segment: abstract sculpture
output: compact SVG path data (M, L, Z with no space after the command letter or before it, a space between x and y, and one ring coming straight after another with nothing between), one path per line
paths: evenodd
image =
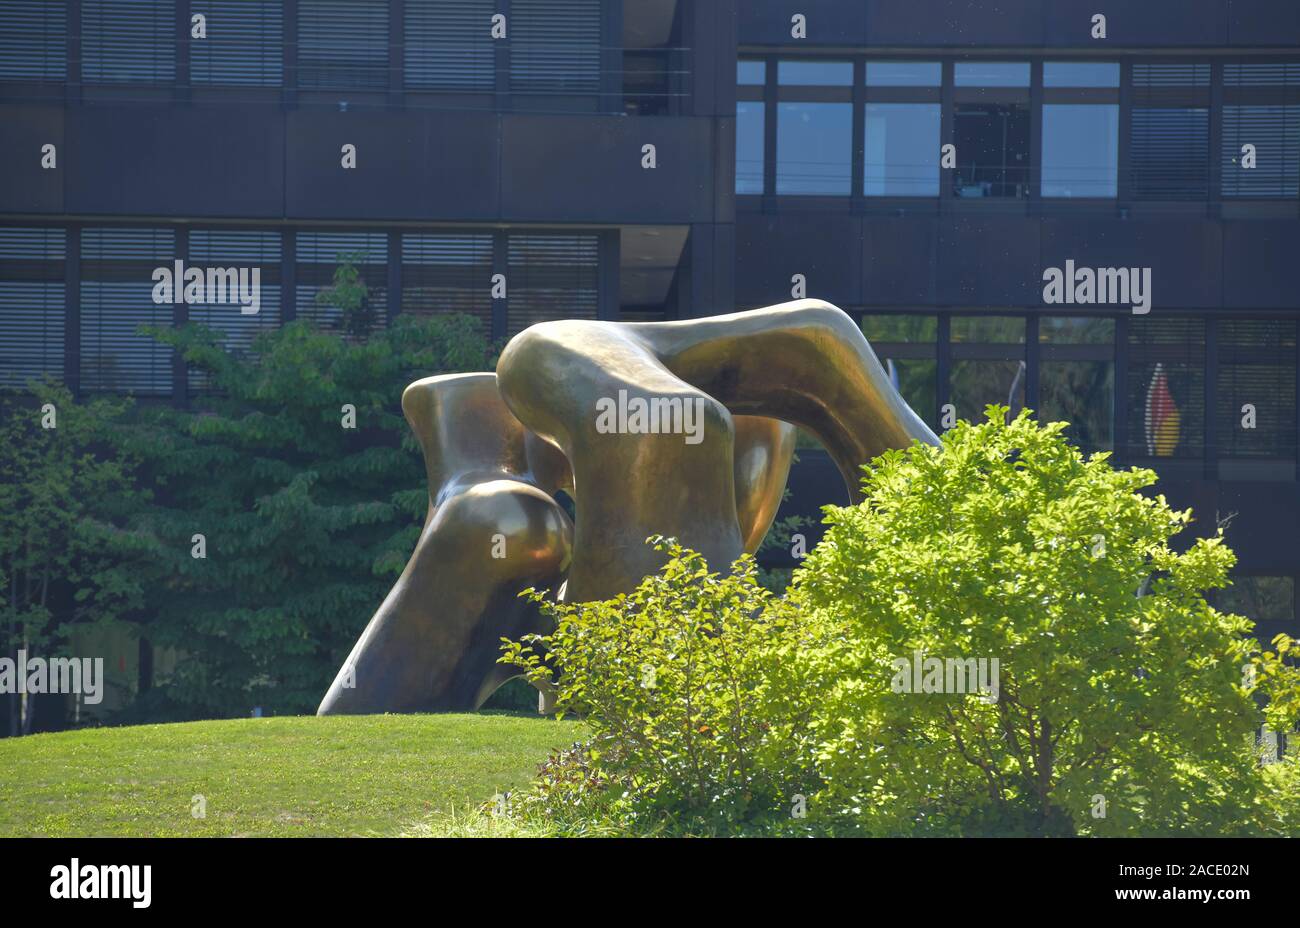
M858 498L858 467L888 449L938 440L896 392L857 325L840 309L812 299L745 312L675 322L639 323L569 320L536 324L513 337L500 357L496 372L432 377L412 383L401 398L404 412L423 449L431 502L422 535L404 572L357 642L318 709L318 714L475 709L514 672L496 663L500 638L547 630L536 606L516 595L530 585L567 601L589 601L627 592L660 566L662 555L644 542L652 533L675 537L720 567L757 548L776 514L788 477L797 426L817 438L835 461L854 500ZM561 489L575 501L574 521L554 497Z

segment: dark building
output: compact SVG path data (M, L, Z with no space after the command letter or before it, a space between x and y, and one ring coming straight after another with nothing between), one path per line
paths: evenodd
M1172 504L1195 507L1200 533L1227 519L1241 574L1225 604L1263 621L1262 634L1296 628L1295 577L1300 574L1297 371L1299 303L1289 275L1300 253L1300 8L1291 0L1147 0L1107 5L1073 0L0 0L0 385L49 371L81 392L122 391L180 402L202 387L135 326L198 318L225 331L236 350L260 327L321 314L313 299L342 251L356 254L382 314L467 311L500 338L542 318L675 319L816 296L854 313L912 406L937 429L997 402L1068 420L1077 443L1156 470ZM152 303L150 272L179 258L197 265L258 265L263 272L261 312ZM839 498L837 478L818 450L804 451L792 479L797 511ZM491 298L493 274L509 280L506 299ZM1054 303L1046 284L1073 271Z

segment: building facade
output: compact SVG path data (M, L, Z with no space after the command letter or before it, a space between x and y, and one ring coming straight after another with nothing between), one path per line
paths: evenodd
M1195 508L1199 534L1225 521L1240 575L1225 603L1262 622L1261 635L1296 628L1295 580L1300 575L1297 368L1300 298L1288 275L1300 251L1300 7L1290 0L1148 0L1106 5L1078 0L64 0L0 0L0 385L51 372L80 392L110 391L184 403L201 388L169 353L135 332L138 325L200 319L224 331L237 350L261 327L321 315L314 299L342 253L354 254L383 314L468 312L498 339L545 318L674 319L769 304L805 294L834 302L856 316L912 406L938 430L995 402L1068 422L1079 445L1155 469L1172 504ZM257 316L151 302L151 271L178 258L195 265L259 265L263 298ZM809 448L792 474L792 512L842 498L829 462ZM509 282L504 298L492 298L494 274Z

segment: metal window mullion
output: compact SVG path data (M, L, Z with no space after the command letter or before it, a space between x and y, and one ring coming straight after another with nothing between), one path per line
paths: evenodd
M777 71L778 59L776 55L770 55L765 58L764 87L763 191L764 198L762 206L765 213L775 210L777 160L777 102L778 94Z
M1038 313L1031 313L1026 316L1025 331L1025 383L1024 392L1025 398L1024 407L1033 410L1037 419L1040 411L1039 392L1039 371L1040 359L1039 326L1040 317Z
M940 423L940 431L942 431L943 407L949 403L951 391L950 381L951 359L951 314L947 312L940 312L937 317L936 356L936 423Z
M173 404L179 408L185 408L188 404L188 368L181 350L172 348L172 384ZM173 230L174 254L185 261L187 268L189 264L189 227L181 226ZM189 320L188 306L183 298L174 300L172 315L172 326L178 327L186 324ZM183 288L183 281L177 280L172 283L174 288Z
M509 278L509 236L505 230L495 230L492 236L492 273L494 277L500 273L506 281L506 297L498 299L491 297L491 320L490 337L493 342L498 342L504 339L508 330L509 310L509 293L516 282ZM491 288L491 280L484 284Z
M80 395L80 358L81 354L80 331L81 318L80 297L81 262L81 228L78 223L67 226L64 247L65 251L64 292L64 383L75 398Z
M1204 446L1203 450L1204 474L1206 479L1212 480L1217 478L1217 426L1215 413L1218 378L1218 317L1210 316L1204 320L1204 351L1203 412Z
M857 57L853 62L853 86L851 92L851 104L852 108L851 123L852 152L851 157L850 199L851 209L858 210L865 210L865 186L864 182L865 164L865 132L866 128L865 105L865 58Z

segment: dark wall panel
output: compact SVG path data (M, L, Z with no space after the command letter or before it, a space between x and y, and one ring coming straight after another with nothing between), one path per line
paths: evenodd
M1223 260L1224 292L1229 306L1247 308L1276 308L1295 309L1300 303L1300 296L1292 278L1300 252L1300 221L1283 221L1254 220L1227 223L1225 227Z
M1300 4L1290 0L1228 0L1228 29L1230 44L1238 46L1250 46L1293 47L1300 46Z
M62 106L0 105L0 212L17 213L58 213L63 211L65 178L76 157L65 143L64 116ZM48 143L56 146L56 169L45 169L41 167L43 145Z
M738 27L740 44L788 45L797 46L802 42L812 45L860 45L868 40L867 3L845 3L841 0L742 0L738 13ZM807 39L799 40L791 36L792 18L795 13L805 14L807 24Z
M737 221L737 239L736 302L739 309L791 300L791 276L797 273L804 274L807 284L807 296L842 305L851 305L861 302L861 219L844 214L785 213L779 218L757 214L739 214Z
M513 115L503 117L501 182L503 206L511 220L621 222L634 215L642 222L695 222L712 220L712 121L701 118L640 117L635 119L601 116ZM642 169L642 146L655 144L657 168Z
M1041 272L1046 267L1063 267L1066 259L1073 259L1077 267L1150 267L1152 271L1152 312L1158 312L1162 309L1213 308L1221 305L1223 296L1220 262L1222 247L1220 224L1213 222L1193 219L1170 221L1126 221L1111 219L1054 218L1042 220L1042 262L1038 274L1039 298L1033 302L1041 303Z
M939 218L937 281L937 298L940 303L972 306L1035 305L1041 299L1040 230L1038 221L1022 217L964 217Z
M1224 46L1228 41L1226 8L1223 0L1144 0L1122 3L1102 3L1097 0L1053 0L1043 5L1047 10L1046 45L1093 48L1113 47ZM1103 40L1091 38L1092 18L1097 12L1107 16L1107 38Z
M863 269L862 302L874 306L896 306L931 305L935 302L937 229L934 219L872 218L863 219L861 265Z
M499 212L497 118L491 114L414 112L324 112L313 110L288 113L287 210L289 216L328 219L420 219L439 220L496 218ZM341 164L343 144L357 145L356 169L344 169Z
M867 40L869 45L931 45L954 46L999 45L1038 45L1042 43L1044 3L1040 0L999 0L995 2L973 3L969 0L873 0L867 3Z
M67 110L68 173L65 210L74 213L202 217L206 216L275 217L281 213L283 198L281 179L284 156L283 127L279 111L271 108L134 106L96 105Z

